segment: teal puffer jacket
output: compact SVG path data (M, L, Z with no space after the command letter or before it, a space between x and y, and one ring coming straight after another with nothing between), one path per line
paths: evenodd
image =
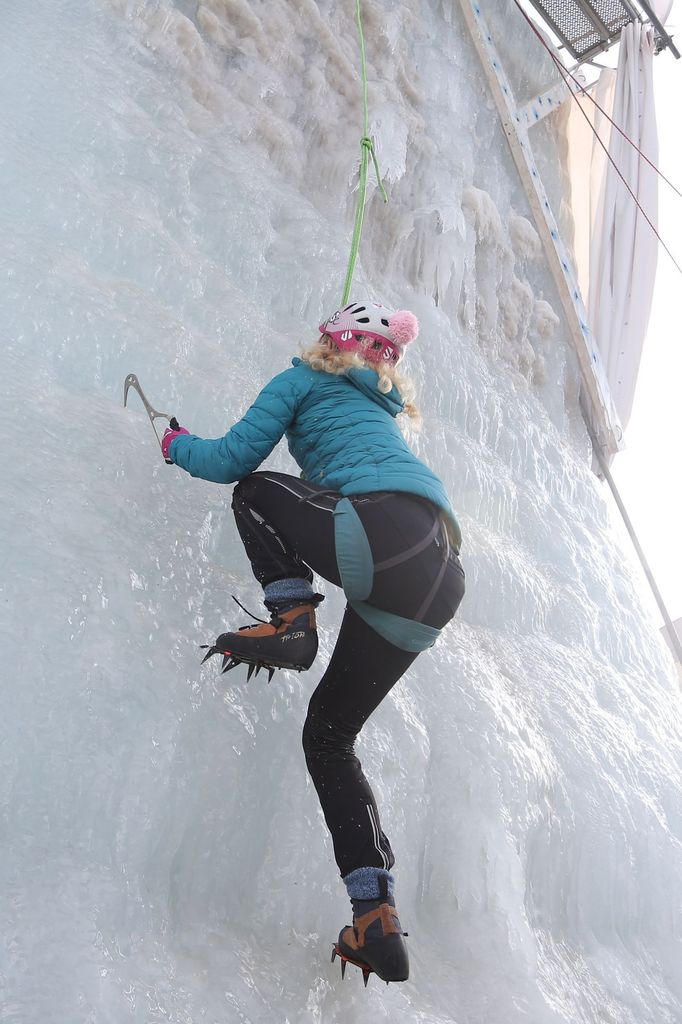
M222 438L210 440L191 435L179 435L169 447L172 461L195 477L224 484L242 479L258 468L286 433L289 448L305 479L347 496L380 491L401 491L419 495L443 510L450 521L453 546L460 550L461 531L440 479L410 450L395 420L404 405L396 387L387 396L378 391L378 375L372 368L349 368L343 376L313 370L308 364L295 357L291 367L273 378L243 417Z

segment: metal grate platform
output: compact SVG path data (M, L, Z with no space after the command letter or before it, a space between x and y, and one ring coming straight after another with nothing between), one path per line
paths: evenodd
M659 49L669 46L675 56L680 57L670 38L646 1L638 0L637 6L629 0L529 0L550 28L560 39L575 60L582 63L617 42L624 27L636 20L650 22L655 28Z

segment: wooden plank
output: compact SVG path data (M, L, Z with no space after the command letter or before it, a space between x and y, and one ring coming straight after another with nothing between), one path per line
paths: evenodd
M581 94L593 87L588 84L581 72L573 72L572 76L540 94L535 97L519 110L522 121L528 128L556 110L575 94Z

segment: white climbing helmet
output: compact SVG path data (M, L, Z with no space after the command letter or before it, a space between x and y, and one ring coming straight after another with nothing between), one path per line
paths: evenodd
M338 310L318 327L321 333L329 335L340 350L347 351L358 350L365 361L376 363L384 361L396 364L403 354L403 347L418 336L419 324L416 316L407 310L391 311L380 304L363 300L351 303L342 309Z

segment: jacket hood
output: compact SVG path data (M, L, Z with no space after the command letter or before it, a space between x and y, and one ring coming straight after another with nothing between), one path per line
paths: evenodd
M404 410L404 403L399 391L395 385L388 394L383 394L378 388L379 376L375 370L367 367L360 367L352 366L346 370L343 376L360 391L395 417ZM291 362L295 367L303 361L296 356Z

